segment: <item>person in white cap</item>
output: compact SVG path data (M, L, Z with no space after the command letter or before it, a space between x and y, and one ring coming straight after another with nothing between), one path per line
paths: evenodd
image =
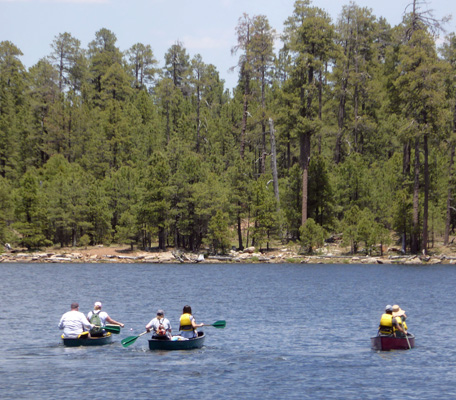
M124 324L113 319L104 311L102 311L102 303L98 301L94 303L94 310L88 313L87 318L91 323L91 324L95 325L95 328L92 328L90 332L92 336L102 336L104 333L103 327L108 323L112 325L117 325L124 328Z
M161 309L159 309L155 318L150 321L145 327L147 332L153 331L152 339L168 340L172 338L172 328L170 323L168 319L164 317L164 311Z
M387 305L384 313L381 317L379 327L379 334L384 335L392 336L396 336L396 332L398 331L404 334L404 329L399 324L395 317L393 319L393 306Z

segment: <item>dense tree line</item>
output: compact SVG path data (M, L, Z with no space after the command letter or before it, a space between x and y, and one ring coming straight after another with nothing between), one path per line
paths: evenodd
M124 52L117 47L115 33L101 28L86 50L70 33L59 33L51 45L51 52L27 70L20 60L21 50L9 41L0 42L0 242L35 248L48 245L74 246L118 242L147 248L173 246L196 251L203 246L222 253L233 246L267 248L272 240L299 241L310 252L336 232L355 253L362 248L371 251L395 240L404 251L427 252L436 236L443 236L446 245L454 229L454 160L456 141L456 35L447 33L443 46L435 45L445 21L436 21L419 0L412 1L400 25L391 27L386 20L353 3L343 6L337 22L308 0L296 0L293 14L284 22L283 34L279 37L264 15L242 15L236 28L237 41L231 50L237 58L238 85L230 94L214 65L206 64L200 55L190 56L182 43L177 42L166 52L164 68L159 68L150 44L137 43Z

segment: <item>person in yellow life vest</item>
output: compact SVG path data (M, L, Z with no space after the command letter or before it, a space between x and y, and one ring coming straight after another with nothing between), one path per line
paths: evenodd
M196 328L204 325L203 323L197 324L192 314L192 310L190 306L186 305L183 309L183 313L180 318L179 331L180 329L180 336L190 339L196 337L197 337L197 333Z
M395 318L393 318L393 307L390 305L386 305L384 314L381 317L379 328L379 335L385 335L396 336L396 332L400 332L405 335L405 331Z
M393 318L395 318L399 325L403 328L404 334L405 335L406 334L408 329L407 325L405 321L407 317L404 310L401 309L399 305L393 305L392 310L393 308L393 312L392 314ZM399 333L396 335L399 335L404 336Z

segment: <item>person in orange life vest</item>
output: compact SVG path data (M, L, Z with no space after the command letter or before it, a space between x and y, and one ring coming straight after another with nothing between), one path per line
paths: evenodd
M198 336L196 328L204 325L203 323L197 324L192 314L192 310L190 306L186 305L183 309L183 313L180 318L180 323L179 328L180 332L180 336L191 339Z
M384 314L382 314L379 327L379 334L384 335L396 336L396 332L398 331L405 335L405 331L395 318L393 318L393 307L390 305L386 305Z
M153 333L152 338L155 339L166 340L170 340L172 337L172 328L170 323L168 319L164 317L164 312L161 308L157 312L157 316L148 323L145 328L147 332L150 332L152 327Z

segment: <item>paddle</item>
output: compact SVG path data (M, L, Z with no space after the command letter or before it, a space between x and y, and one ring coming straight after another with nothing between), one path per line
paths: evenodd
M146 331L137 336L131 336L121 340L121 343L123 347L127 347L134 343L139 337L149 332Z
M216 328L222 329L225 328L226 324L226 321L224 320L219 320L221 321L217 321L212 324L204 324L201 326L212 326Z
M408 334L409 333L405 332L405 336L409 347L410 350L411 348L411 346L408 338Z
M400 321L400 325L404 331L405 332L403 332L407 341L409 349L411 349L411 346L409 341L407 332L404 327L404 322L401 316L400 316L396 318L399 318L401 322Z
M121 327L117 325L107 325L103 327L102 327L105 331L110 332L114 334L119 334L121 329Z

